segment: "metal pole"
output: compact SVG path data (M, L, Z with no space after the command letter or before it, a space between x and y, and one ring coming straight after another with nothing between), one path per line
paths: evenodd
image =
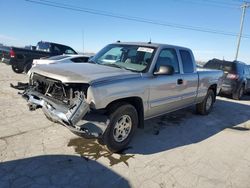
M238 58L239 51L241 40L243 29L244 22L246 10L247 6L248 8L249 6L245 1L244 4L242 6L243 11L242 12L240 27L240 32L239 34L237 47L235 59L236 61Z
M84 30L82 30L82 43L83 47L82 45L83 49L83 55L84 53L84 46L85 48L84 44L85 40L84 39Z

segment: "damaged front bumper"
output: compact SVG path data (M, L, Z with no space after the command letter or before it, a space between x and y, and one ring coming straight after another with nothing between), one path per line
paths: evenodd
M43 95L35 91L27 90L22 93L22 95L28 102L29 110L35 110L41 107L45 115L48 119L54 122L62 124L76 134L82 136L86 138L97 138L101 136L105 131L109 122L108 116L101 114L97 114L90 111L89 105L86 101L83 95L79 95L72 105L71 104L69 108L67 105L61 104L56 101L52 98Z

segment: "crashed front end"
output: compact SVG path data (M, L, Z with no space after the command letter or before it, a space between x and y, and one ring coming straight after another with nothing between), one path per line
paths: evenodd
M99 113L95 113L91 110L89 105L86 100L89 84L77 84L73 83L65 84L58 80L53 79L34 73L33 73L31 77L29 85L22 94L22 95L28 102L29 109L33 111L34 110L41 108L48 119L54 122L60 123L69 129L76 134L83 136L87 138L100 137L104 133L107 126L109 120L105 114Z

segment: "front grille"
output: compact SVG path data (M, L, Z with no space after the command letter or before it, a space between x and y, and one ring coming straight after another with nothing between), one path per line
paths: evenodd
M32 79L33 85L34 85L38 86L36 88L37 92L38 92L46 96L48 96L57 100L62 101L68 103L69 97L69 95L66 91L61 81L49 78L38 74L34 74Z
M67 104L71 104L72 99L76 98L75 97L75 93L78 92L83 92L86 98L87 96L87 92L89 85L90 84L81 84L77 83L65 84L58 80L52 79L38 74L34 74L32 79L32 83L33 85L37 85L36 89L37 91L38 92L42 94L63 102Z

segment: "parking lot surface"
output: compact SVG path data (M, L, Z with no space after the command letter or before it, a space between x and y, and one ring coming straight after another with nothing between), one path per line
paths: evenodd
M0 63L0 183L0 187L69 187L136 187L162 188L175 187L220 187L250 187L250 96L246 96L243 100L237 101L223 97L219 97L211 114L207 116L195 115L195 107L192 107L150 120L145 122L145 128L137 131L131 144L122 154L112 154L94 140L85 140L75 135L63 126L53 123L46 119L41 110L30 112L27 107L26 101L22 99L17 90L10 87L10 83L27 82L28 78L25 74L15 74L8 65Z

